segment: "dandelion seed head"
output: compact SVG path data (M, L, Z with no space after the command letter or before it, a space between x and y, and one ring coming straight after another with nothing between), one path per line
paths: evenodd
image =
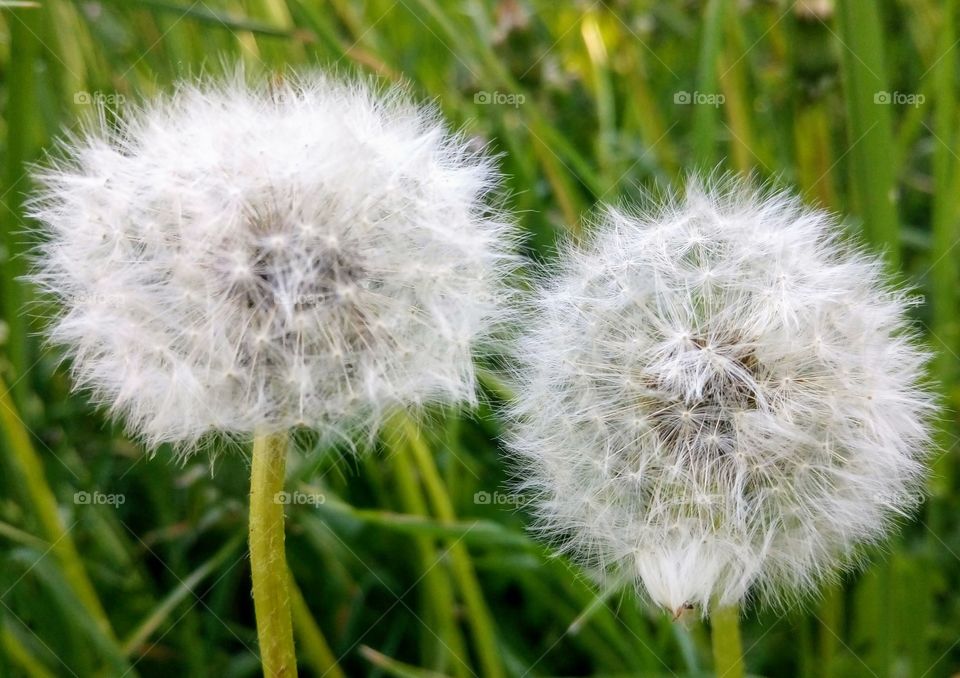
M368 83L315 74L250 87L241 75L227 81L182 84L173 95L129 112L115 128L102 121L64 144L65 157L37 173L41 186L31 209L44 234L32 279L61 300L62 312L51 325L51 339L72 358L73 378L152 446L169 441L189 450L209 432L247 435L255 429L280 430L301 424L340 435L355 427L373 428L391 408L470 401L475 397L472 352L499 319L504 276L512 267L513 228L491 198L499 181L492 160L446 129L434 110L416 105L400 90L381 91Z
M518 375L511 446L517 454L520 489L534 494L539 529L591 568L632 581L654 601L677 615L692 604L702 611L753 597L776 606L809 592L855 560L858 546L882 540L895 517L906 514L920 498L932 397L921 381L927 354L918 347L906 315L909 299L889 283L880 259L845 241L833 215L807 207L791 195L754 189L734 179L690 180L685 193L642 210L608 209L595 222L590 242L561 252L558 275L540 285L530 325L518 347Z

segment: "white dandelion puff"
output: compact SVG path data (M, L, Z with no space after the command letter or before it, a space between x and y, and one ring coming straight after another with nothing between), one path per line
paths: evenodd
M608 209L598 220L588 245L564 249L556 277L540 286L534 316L519 345L519 374L511 447L517 454L520 489L533 493L539 527L588 566L632 582L675 615L690 607L727 606L750 596L775 606L808 592L854 561L858 546L882 540L896 517L907 513L920 499L932 399L922 380L926 354L918 348L905 313L911 301L888 282L880 259L843 240L836 219L786 194L760 191L732 179L689 183L684 198L672 198L646 211Z
M72 360L73 378L150 446L169 441L188 451L207 433L245 434L304 426L341 434L353 427L373 427L392 407L473 400L475 391L472 351L498 317L503 275L512 268L513 227L490 198L499 181L492 160L446 129L435 110L415 105L398 89L382 92L367 83L316 74L250 87L241 75L227 81L182 84L173 95L134 110L115 127L103 121L64 144L66 157L37 173L41 186L31 211L46 237L39 249L34 280L63 302L49 334Z

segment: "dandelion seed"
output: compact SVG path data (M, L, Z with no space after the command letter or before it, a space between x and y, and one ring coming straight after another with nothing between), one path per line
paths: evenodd
M229 83L185 84L172 96L131 113L114 130L101 120L87 135L64 143L66 158L37 174L42 186L31 210L47 238L39 250L34 280L60 299L63 310L51 327L51 339L70 355L74 380L151 446L170 441L189 452L206 433L247 435L256 430L281 431L300 424L343 435L354 427L374 428L391 407L474 400L473 350L497 318L503 273L511 267L511 227L488 199L498 180L490 158L468 150L464 138L450 134L433 111L416 106L399 90L380 93L363 82L339 82L325 75L312 75L269 86L247 87L239 76Z
M905 314L910 300L890 285L879 259L842 240L836 219L785 194L757 191L734 180L691 181L685 195L645 211L607 209L595 224L593 238L584 248L569 247L562 253L559 274L541 285L534 317L519 346L518 390L512 413L516 421L510 445L517 454L520 489L535 494L539 528L590 567L630 579L654 601L678 617L688 607L732 606L749 595L774 606L806 593L856 560L857 546L882 540L895 520L919 502L932 401L921 381L926 355L917 345Z

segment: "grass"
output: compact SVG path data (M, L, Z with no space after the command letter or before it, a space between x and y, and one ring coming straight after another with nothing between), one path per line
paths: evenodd
M258 675L259 665L245 536L249 463L237 453L174 464L167 449L150 458L70 390L66 372L37 339L31 291L17 280L25 265L25 166L103 99L120 110L200 70L215 73L238 59L255 71L320 65L404 82L498 154L533 257L549 260L557 239L580 236L583 216L599 201L630 200L652 185L678 185L686 169L702 167L749 172L801 190L808 199L849 215L849 227L885 254L924 298L915 317L936 356L932 370L946 403L928 501L886 549L867 552L869 564L814 600L780 611L745 608L741 624L749 674L817 676L948 676L960 668L960 508L957 496L957 406L960 402L960 148L958 142L957 0L757 2L624 0L604 4L539 0L332 0L323 4L306 0L42 0L27 7L0 2L0 142L2 150L0 296L0 391L0 670L0 676ZM704 624L678 625L621 589L598 591L581 572L526 536L524 507L504 504L506 476L496 418L487 404L477 413L435 415L425 422L399 421L361 458L303 443L288 461L287 490L326 497L322 504L287 506L287 542L294 627L303 675L356 676L710 675L711 639ZM495 373L487 373L483 387L492 404L503 398ZM511 95L513 104L482 104L481 92ZM95 497L123 496L122 503L77 502L80 491Z

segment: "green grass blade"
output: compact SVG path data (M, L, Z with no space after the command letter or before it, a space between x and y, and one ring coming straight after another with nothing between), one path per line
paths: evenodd
M881 28L878 3L855 0L837 0L837 18L847 109L848 142L852 185L857 195L857 210L864 220L867 237L876 247L883 249L891 267L897 267L900 257L899 227L895 200L895 155L892 136L891 105L892 97L885 72L883 52L884 38Z
M106 613L87 574L71 534L62 520L56 497L47 482L42 462L34 448L28 432L16 411L5 383L0 379L0 433L3 437L10 461L18 472L26 504L33 512L47 541L51 544L50 548L60 565L63 577L101 636L115 646L117 641ZM117 646L113 654L118 657L122 654Z
M163 623L169 620L175 609L184 601L195 595L195 588L230 559L245 541L245 536L241 535L230 540L209 559L180 582L160 603L123 641L122 648L125 655L133 655Z
M717 67L722 45L723 19L727 0L708 0L703 15L702 32L696 82L696 91L690 94L690 102L693 106L693 141L694 157L701 168L712 169L717 160L717 147L719 143L719 123L720 116L718 106L697 102L693 97L697 95L710 97L719 95Z
M9 32L11 53L17 56L11 62L8 74L8 96L5 114L7 129L3 167L2 202L5 208L0 218L2 233L0 260L0 302L7 327L6 349L13 372L14 399L23 408L30 383L27 372L31 364L28 340L28 328L23 307L27 299L26 289L18 279L27 270L23 255L24 223L21 218L24 198L28 189L26 163L33 159L42 137L42 123L39 117L37 72L42 48L41 12L35 8L6 10L5 17Z

